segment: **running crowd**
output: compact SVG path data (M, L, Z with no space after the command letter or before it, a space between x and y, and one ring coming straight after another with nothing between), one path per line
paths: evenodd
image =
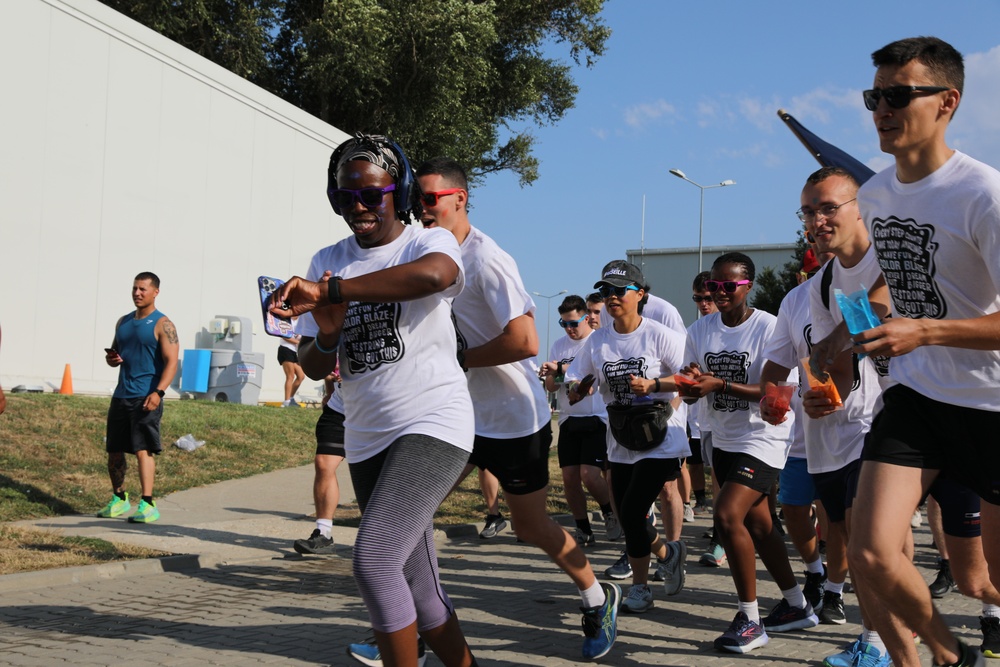
M675 307L654 294L638 266L615 259L595 273L594 294L564 298L557 321L565 332L536 367L535 309L512 258L469 220L467 174L452 158L435 158L413 169L401 147L385 136L358 134L335 149L328 168L328 199L353 235L316 253L305 277L293 277L271 295L271 313L298 318L299 360L307 377L327 380L329 399L317 428L316 530L294 547L302 553L330 552L337 466L346 458L362 515L353 555L353 573L370 617L374 641L349 646L350 654L367 665L419 665L428 647L448 667L477 665L438 573L432 521L439 504L473 468L478 469L489 509L486 538L505 527L495 499L502 489L519 540L544 551L580 591L584 660L600 659L614 649L619 613L644 613L654 605L650 577L672 596L684 588L687 549L679 534L686 514L707 510L706 470L712 487L712 543L699 562L719 566L728 561L738 602L732 622L714 641L717 650L744 654L768 643L769 634L846 622L843 596L849 572L863 622L859 639L822 662L829 667L917 666L918 635L938 665L982 665L1000 653L1000 530L979 529L1000 525L1000 457L992 442L1000 417L1000 172L946 146L945 132L963 94L963 57L936 37L895 41L872 54L875 87L862 93L883 150L896 162L862 185L846 170L827 166L806 177L797 212L811 244L800 285L787 294L776 316L748 305L756 270L752 259L739 251L723 254L691 286L701 317L685 328ZM936 542L959 589L983 602L981 650L971 649L950 633L912 559L911 517L929 494L939 507L943 530ZM558 458L576 530L566 532L546 513L551 417L547 391L558 396ZM599 504L609 540L624 539L625 551L604 577L632 582L626 594L614 581L599 581L583 550L596 540L588 515L586 492ZM765 615L757 606L757 556L783 596ZM808 572L801 587L774 515L776 487L789 536ZM825 565L813 521L817 508L825 525ZM663 540L652 515L659 499Z

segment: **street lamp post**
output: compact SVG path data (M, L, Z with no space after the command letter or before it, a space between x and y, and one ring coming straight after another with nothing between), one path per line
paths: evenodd
M569 291L565 289L551 295L544 295L534 290L532 294L547 300L546 331L546 342L545 349L539 353L540 358L544 360L550 349L550 342L549 338L550 330L550 309L551 299L557 296L567 293Z
M716 185L703 186L686 177L683 171L676 169L670 169L669 173L698 187L700 191L699 237L698 262L698 271L700 274L703 270L703 224L704 202L704 191L707 189L717 188L735 185L735 181L727 179Z

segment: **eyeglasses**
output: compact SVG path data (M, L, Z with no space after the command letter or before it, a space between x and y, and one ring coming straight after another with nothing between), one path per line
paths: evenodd
M450 188L445 190L425 192L421 195L421 201L424 206L436 206L440 197L451 195L459 192L463 190L463 188Z
M708 291L713 293L717 292L721 289L727 293L734 293L739 286L750 284L751 280L745 280L733 281L727 281L705 280L704 285Z
M634 285L624 286L625 287L614 286L607 284L602 284L597 289L601 296L606 299L613 295L619 298L624 297L627 291L639 291L638 287Z
M564 328L571 328L575 329L579 327L582 322L589 316L585 314L577 320L573 321L566 321L560 318L558 319L558 323L560 327Z
M693 295L692 300L697 303L708 302L713 301L713 297L709 296Z
M328 196L335 209L339 211L351 208L357 200L366 208L375 208L381 205L385 194L396 189L395 183L383 188L371 187L356 190L340 188L328 190Z
M837 205L828 204L821 206L816 210L805 208L801 208L796 211L796 215L802 222L811 223L820 215L825 219L829 220L835 216L840 207L852 202L856 201L856 197L852 199Z
M926 93L935 93L947 91L952 88L937 86L905 86L901 85L880 89L876 88L862 91L865 107L872 112L877 109L880 99L884 99L890 108L901 109L908 106L912 98L912 94L917 92Z

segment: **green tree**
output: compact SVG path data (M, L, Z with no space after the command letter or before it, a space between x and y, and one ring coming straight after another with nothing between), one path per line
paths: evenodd
M794 259L786 263L778 270L773 267L766 267L756 273L754 294L750 301L751 307L763 310L777 316L780 304L789 291L798 285L797 277L801 269L804 255L809 246L805 241L803 233L799 231L797 235Z
M466 165L473 179L506 169L515 172L523 185L532 183L538 176L538 161L532 152L534 140L529 128L558 122L573 105L578 89L572 79L570 63L547 56L558 45L566 48L569 60L590 67L603 52L610 31L599 16L605 0L148 0L103 0L108 4L347 132L362 131L386 134L400 141L415 162L445 154Z

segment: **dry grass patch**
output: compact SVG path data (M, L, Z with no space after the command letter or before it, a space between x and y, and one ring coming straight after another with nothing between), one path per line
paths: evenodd
M99 539L63 536L56 532L22 528L0 524L0 575L96 564L107 562L151 558L170 555L160 551L109 542Z

